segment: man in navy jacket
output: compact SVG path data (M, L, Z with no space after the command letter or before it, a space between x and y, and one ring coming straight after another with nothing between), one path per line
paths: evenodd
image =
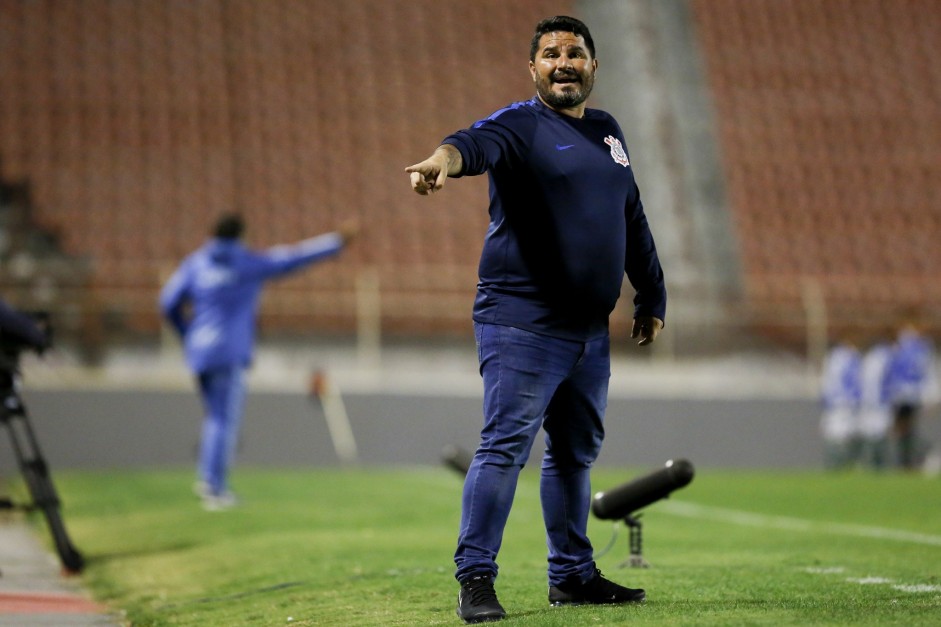
M484 428L464 485L461 526L455 555L456 577L461 584L457 612L468 623L503 619L505 614L492 585L497 573L496 558L521 470L540 427L547 433L540 488L548 546L549 600L553 605L644 601L645 591L622 587L600 576L586 528L591 498L589 471L600 451L610 369L608 320L618 298L625 273L635 291L633 334L643 346L655 341L665 319L666 295L662 270L633 175L623 133L609 113L585 107L597 69L593 40L585 24L573 18L557 15L538 24L531 43L529 69L537 90L534 99L506 106L469 128L448 136L428 159L406 168L413 190L424 195L440 190L448 178L487 173L490 181L490 221L479 265L479 280L473 316L484 390Z
M345 225L338 231L305 240L290 246L277 246L264 251L253 251L245 247L241 240L245 224L240 216L233 214L221 217L214 228L213 237L186 258L163 288L160 297L160 311L182 338L187 364L197 377L206 413L203 426L199 457L197 486L207 510L223 509L235 504L227 479L238 436L244 393L243 372L251 362L254 345L257 309L262 288L265 282L337 254L352 237L356 229L354 225Z

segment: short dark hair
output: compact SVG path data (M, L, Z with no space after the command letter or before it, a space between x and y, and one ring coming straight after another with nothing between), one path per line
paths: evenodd
M575 18L567 16L554 16L545 19L538 23L531 43L530 56L530 60L534 61L539 48L539 43L542 36L548 33L559 31L564 32L570 32L583 38L592 58L595 59L595 50L594 43L588 28L584 23Z
M243 218L239 214L233 213L229 213L221 216L217 221L213 229L213 235L218 238L229 239L237 239L241 237L244 231L245 225Z

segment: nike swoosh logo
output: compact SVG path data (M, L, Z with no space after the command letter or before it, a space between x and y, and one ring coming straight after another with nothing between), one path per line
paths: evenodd
M561 151L574 147L574 144L568 145L564 145L556 144L556 150Z

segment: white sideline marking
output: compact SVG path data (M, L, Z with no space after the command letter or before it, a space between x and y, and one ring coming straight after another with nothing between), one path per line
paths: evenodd
M900 591L912 593L918 593L941 592L941 585L917 584L913 585L893 585L892 587Z
M876 576L868 576L863 578L851 577L845 579L849 583L855 583L861 585L877 585L892 584L892 588L899 591L912 594L927 593L937 593L941 592L941 585L927 584L894 584L894 579ZM804 569L806 573L817 574L840 574L846 570L842 567L809 567Z
M845 572L845 567L806 567L805 572L812 574L841 574Z
M847 578L847 582L860 584L863 585L886 584L894 582L893 580L888 578L880 577L871 577L859 578Z
M662 504L661 510L677 516L706 519L745 526L772 528L795 531L824 533L847 536L863 537L935 546L941 546L941 536L880 527L840 523L819 522L810 520L783 516L774 516L676 501L669 501Z

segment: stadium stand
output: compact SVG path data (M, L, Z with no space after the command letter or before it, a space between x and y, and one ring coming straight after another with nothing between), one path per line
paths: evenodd
M884 324L905 307L918 306L935 313L941 304L941 286L936 279L941 253L930 241L941 217L941 161L937 152L941 139L941 86L936 65L930 62L941 44L941 6L928 0L850 2L693 0L694 14L717 110L729 205L739 236L746 303L757 319L772 320L771 311L802 317L802 285L811 280L820 286L834 327Z
M158 286L179 258L200 244L217 212L234 208L245 212L251 243L262 247L330 229L344 218L357 217L364 233L344 258L271 286L262 308L263 333L354 333L362 291L378 284L383 333L410 335L467 334L480 244L486 228L486 180L472 178L451 186L446 196L423 200L412 194L401 171L448 133L533 90L523 60L534 21L550 13L577 13L579 2L390 0L382 2L118 2L48 2L0 1L0 178L29 183L34 228L55 233L62 258L88 260L87 301L109 332L152 339L160 327L155 305ZM800 339L808 284L820 286L834 325L890 316L903 306L941 307L941 249L931 241L941 227L941 106L941 87L936 62L941 44L941 8L931 0L752 0L689 0L715 108L725 185L742 274L742 302L730 303L760 330L789 345Z
M93 0L87 3L0 3L4 33L0 66L2 175L14 179L28 179L34 192L33 214L39 227L61 231L63 254L90 259L90 288L114 330L151 337L160 325L154 305L158 286L178 259L201 243L216 213L236 207L248 216L251 244L265 246L325 231L349 216L361 219L363 236L343 260L272 286L264 301L262 327L266 332L309 330L343 332L355 329L358 276L377 276L386 333L467 333L477 254L486 225L481 183L455 186L448 202L424 207L409 191L402 169L450 131L528 91L524 64L465 63L453 44L453 33L465 31L466 45L493 58L521 57L534 20L559 4L540 1L452 3L410 2L344 3L158 2L121 3ZM413 41L403 46L403 32Z

